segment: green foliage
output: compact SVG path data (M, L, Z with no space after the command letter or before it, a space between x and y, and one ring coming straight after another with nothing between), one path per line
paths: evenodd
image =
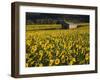
M27 31L32 30L47 29L52 29L50 28L54 29L58 29L62 28L62 25L60 24L33 24L31 25L27 25L26 28Z

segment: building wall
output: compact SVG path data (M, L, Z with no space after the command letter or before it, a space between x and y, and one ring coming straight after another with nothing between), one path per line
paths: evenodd
M69 24L69 29L77 28L77 24Z

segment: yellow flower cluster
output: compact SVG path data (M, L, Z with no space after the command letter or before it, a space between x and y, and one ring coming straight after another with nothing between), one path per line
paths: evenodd
M31 31L27 31L26 34L26 63L26 67L33 67L37 66L35 67L49 66L66 65L76 65L85 64L89 64L89 56L90 58L89 54L90 50L89 45L89 33L88 29L77 30L77 29L75 30L45 30Z

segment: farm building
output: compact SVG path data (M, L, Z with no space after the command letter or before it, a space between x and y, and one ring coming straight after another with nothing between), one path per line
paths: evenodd
M62 29L72 29L80 27L85 25L85 26L90 24L85 22L81 23L69 22L62 20L64 21L60 21L61 26L62 24Z
M78 24L70 22L61 21L62 29L70 29L77 28Z
M74 23L69 23L69 29L72 29L77 28L78 24Z

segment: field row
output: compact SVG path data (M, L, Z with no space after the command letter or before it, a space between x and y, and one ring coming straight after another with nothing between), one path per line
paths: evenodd
M58 29L62 28L62 25L60 24L42 24L44 25L40 24L42 25L37 24L35 25L28 25L26 26L26 30L29 31L30 29L30 31L34 30L45 29Z

